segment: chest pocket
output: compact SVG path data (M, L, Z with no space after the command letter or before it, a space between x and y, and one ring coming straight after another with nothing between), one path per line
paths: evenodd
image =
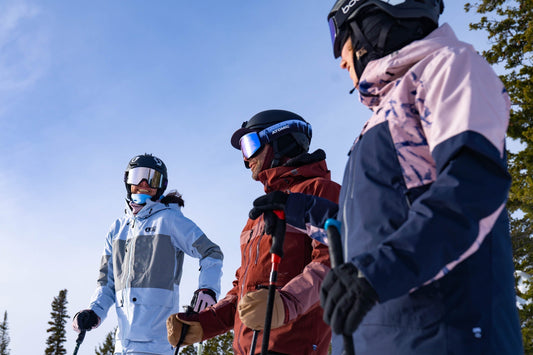
M175 260L175 250L171 242L170 236L158 234L156 235L143 235L136 237L134 242L132 266L133 274L131 280L131 288L156 288L172 290L174 282Z
M170 236L158 234L156 235L142 235L134 237L126 242L120 240L116 245L117 249L114 254L116 291L126 288L155 288L169 290L173 290L174 286L175 274L176 253L171 241Z

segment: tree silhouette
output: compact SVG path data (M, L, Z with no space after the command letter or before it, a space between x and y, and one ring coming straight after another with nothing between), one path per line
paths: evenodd
M3 322L0 323L0 355L8 355L10 354L9 347L10 338L8 334L8 332L7 311L4 312L4 317Z
M60 291L58 296L53 299L51 316L52 320L47 323L51 326L46 330L50 334L46 342L47 346L45 353L47 355L66 355L66 350L63 345L66 341L66 335L65 326L68 316L66 307L67 301L66 294L67 296L67 289Z
M234 354L232 345L234 336L232 331L217 336L213 338L207 340L202 343L202 354L209 355L232 355ZM197 355L197 350L198 344L194 345L196 346L190 345L182 349L180 352L181 355Z
M95 348L95 351L96 355L113 355L115 346L114 335L116 331L117 328L114 329L107 334L103 344L102 343L99 347Z
M466 12L473 10L482 15L478 23L469 24L471 29L486 31L493 46L482 53L489 63L502 65L505 71L500 77L510 95L512 104L510 122L507 136L521 143L522 149L518 152L508 152L509 160L509 169L513 180L508 202L508 208L511 215L511 232L515 267L517 271L517 294L523 301L519 309L524 345L526 354L533 354L533 287L531 287L533 270L533 120L533 0L482 0L464 4Z

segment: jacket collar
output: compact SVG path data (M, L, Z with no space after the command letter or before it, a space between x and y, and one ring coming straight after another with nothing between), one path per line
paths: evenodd
M396 84L396 80L402 77L417 64L427 58L428 56L441 48L458 42L458 40L449 24L444 24L422 39L415 41L404 47L384 57L370 62L363 73L359 85L359 89L360 99L362 103L371 108L379 106L381 102L381 98L389 92Z
M266 192L277 191L287 191L292 186L302 181L317 177L330 178L330 172L327 167L325 160L326 154L321 148L311 154L307 153L302 154L288 161L282 166L269 169L262 171L258 177L263 184Z
M126 209L125 211L127 216L131 218L138 218L140 219L147 218L156 213L162 210L167 209L172 207L169 206L178 206L175 204L170 204L167 206L161 202L157 201L148 200L143 208L135 216L133 213L130 206L128 201L126 199Z

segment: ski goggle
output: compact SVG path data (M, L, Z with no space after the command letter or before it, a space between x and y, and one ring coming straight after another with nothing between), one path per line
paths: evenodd
M151 188L162 188L164 183L164 176L158 171L154 169L145 167L137 167L131 169L126 173L127 177L126 178L126 183L133 185L138 185L144 180L146 180L148 184Z
M328 19L329 28L333 47L334 57L337 58L341 56L342 47L347 39L350 32L346 28L346 22L348 18L352 15L352 13L363 5L365 5L365 0L346 0L341 4L337 7L336 11L331 13Z
M311 139L312 131L311 125L306 122L298 120L288 120L276 124L266 128L259 132L251 132L242 136L240 140L240 145L243 155L246 159L250 159L252 157L266 144L268 144L275 139L283 135L290 133L304 133Z

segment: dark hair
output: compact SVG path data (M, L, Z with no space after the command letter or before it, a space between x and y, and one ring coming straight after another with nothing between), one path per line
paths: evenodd
M184 207L184 200L182 199L182 195L176 190L172 190L159 201L167 206L172 203L178 204L180 207Z

